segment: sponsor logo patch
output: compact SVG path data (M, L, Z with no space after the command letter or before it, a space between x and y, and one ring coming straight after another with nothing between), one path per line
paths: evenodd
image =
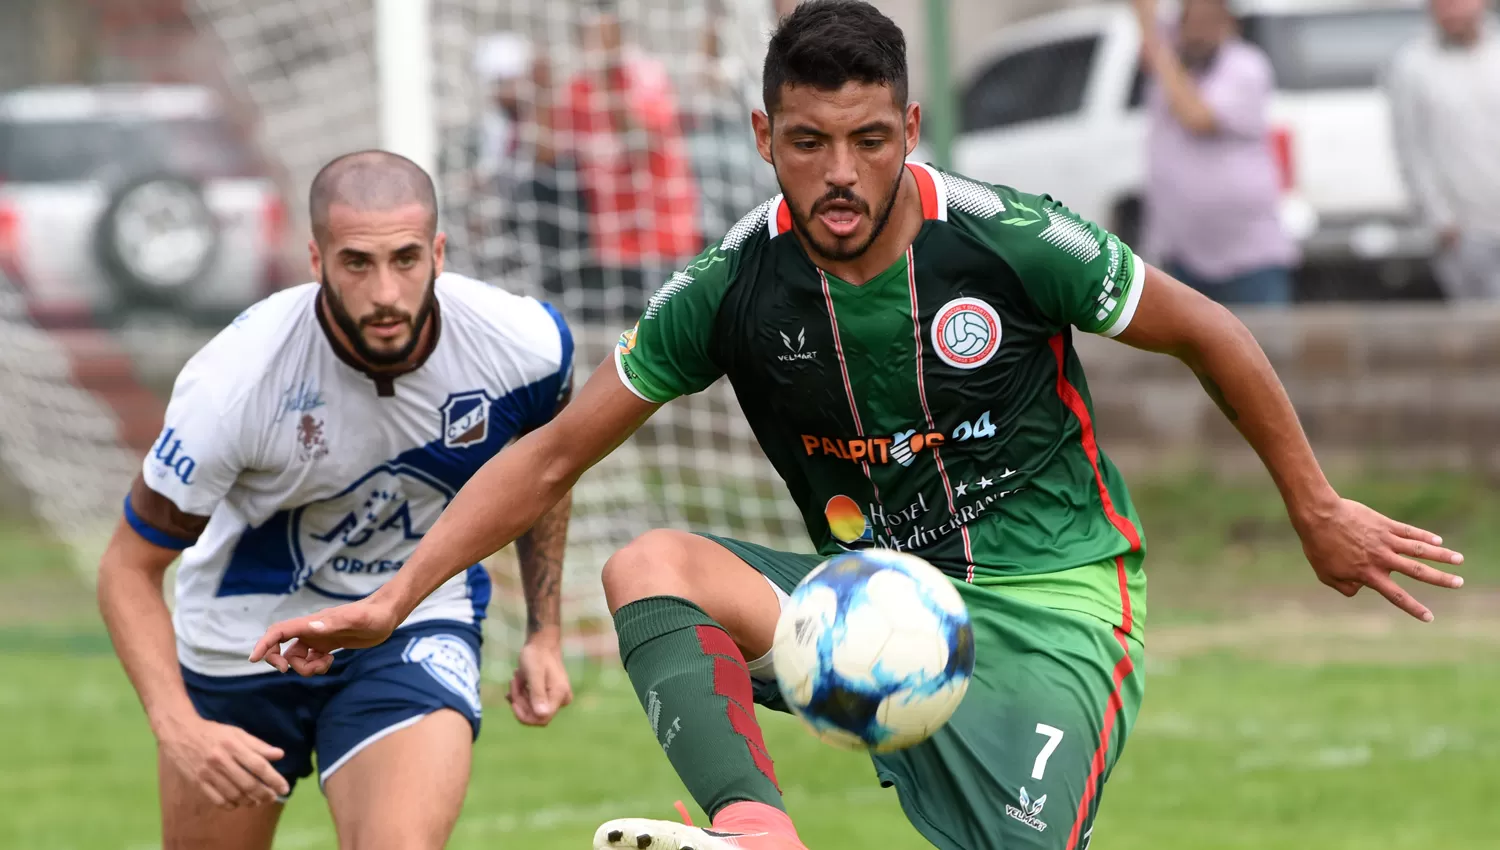
M154 473L159 479L171 475L179 480L182 484L190 486L195 483L193 477L196 467L196 462L183 448L181 439L175 437L175 428L165 428L152 450L152 456L154 464Z
M996 435L998 429L991 423L989 410L972 419L961 422L948 435L938 431L910 429L898 432L888 437L866 437L836 438L807 434L800 435L806 456L820 455L860 463L879 465L895 462L903 466L911 466L917 455L926 450L936 450L949 443L961 443L973 440L986 440Z
M836 495L830 499L825 507L825 515L831 534L844 545L870 545L873 541L873 532L858 505L852 498L842 495Z
M305 413L327 405L320 390L315 382L304 380L294 385L289 385L283 389L280 397L278 411L272 422L279 422L289 415Z
M1048 825L1040 820L1039 816L1043 809L1047 798L1045 794L1032 801L1024 785L1019 792L1019 807L1006 804L1005 809L1008 816L1040 832L1044 832Z
M782 341L788 353L776 356L778 360L784 362L792 362L800 360L816 360L818 354L817 350L805 351L806 334L804 328L800 328L797 334L794 346L793 338L785 332L779 332Z
M831 536L845 549L855 550L872 546L900 551L918 552L941 541L948 536L986 516L995 504L1017 493L1021 489L989 489L996 485L993 479L982 479L990 482L979 489L984 492L967 491L968 503L955 505L950 513L946 501L938 506L948 515L935 524L924 522L934 508L920 492L910 505L898 509L872 503L866 511L850 496L837 495L830 499L825 508L825 516Z
M481 713L479 690L480 670L478 661L470 645L455 635L440 634L414 638L408 644L402 655L403 662L420 664L426 672L446 688L464 699L476 716Z
M852 438L848 439L819 437L815 435L801 435L806 456L820 455L854 462L881 465L894 461L908 467L920 451L940 447L945 441L945 436L937 432L918 432L913 430L899 433L891 437Z
M639 323L636 326L622 333L618 343L619 350L622 355L631 353L636 346L639 328Z

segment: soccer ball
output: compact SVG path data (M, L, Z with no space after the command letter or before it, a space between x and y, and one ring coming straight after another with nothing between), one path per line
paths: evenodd
M965 695L974 666L974 638L967 609L955 586L938 570L918 557L889 550L869 549L836 556L821 564L798 585L780 616L773 640L773 657L779 688L789 707L819 739L841 748L883 753L903 749L925 740L947 722Z

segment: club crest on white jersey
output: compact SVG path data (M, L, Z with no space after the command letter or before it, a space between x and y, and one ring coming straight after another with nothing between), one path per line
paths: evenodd
M444 436L444 444L450 448L463 448L483 442L488 434L490 400L483 390L476 390L451 395L442 407Z

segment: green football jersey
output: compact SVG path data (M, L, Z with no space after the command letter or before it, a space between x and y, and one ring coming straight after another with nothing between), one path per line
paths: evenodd
M1145 267L1124 243L1053 201L912 164L926 220L905 257L864 285L851 285L818 269L792 233L790 212L781 197L762 204L654 294L636 327L622 336L615 355L622 381L643 399L659 403L702 390L727 375L762 449L785 482L820 554L877 546L915 553L961 581L1002 584L1088 565L1109 565L1098 580L1119 604L1129 562L1136 573L1144 543L1122 476L1096 446L1088 388L1071 340L1073 329L1115 337L1131 323L1141 296Z

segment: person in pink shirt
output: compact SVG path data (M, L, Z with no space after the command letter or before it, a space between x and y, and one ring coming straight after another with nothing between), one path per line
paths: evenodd
M1175 277L1222 303L1286 304L1292 300L1291 270L1299 260L1297 247L1280 221L1280 181L1269 137L1269 106L1275 83L1270 59L1258 48L1238 37L1236 22L1225 0L1185 0L1175 42L1160 30L1155 0L1134 0L1143 33L1143 62L1153 81L1147 99L1149 127L1143 251Z

